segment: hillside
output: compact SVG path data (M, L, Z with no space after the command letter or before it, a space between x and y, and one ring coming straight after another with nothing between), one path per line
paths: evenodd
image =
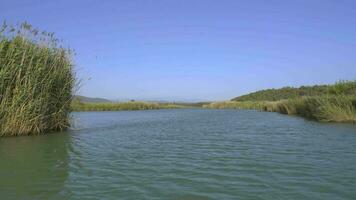
M240 96L232 99L232 101L276 101L284 99L293 99L298 97L307 96L321 96L329 94L333 94L356 95L356 81L341 81L333 85L324 85L306 86L302 86L298 88L290 87L285 87L278 89L270 89L262 90L245 95Z
M98 103L111 102L110 100L102 98L97 98L87 97L79 95L75 95L73 99L74 101L78 100L76 101L80 101L84 103Z

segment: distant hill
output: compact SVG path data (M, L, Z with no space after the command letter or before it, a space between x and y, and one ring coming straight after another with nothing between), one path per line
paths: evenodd
M77 100L78 100L85 103L96 103L111 102L110 100L102 98L95 98L87 97L79 95L75 95L73 99L74 101Z
M303 96L320 96L328 94L339 94L352 95L356 95L356 81L341 81L333 85L324 85L306 86L302 86L298 88L290 87L285 87L278 89L270 89L262 90L245 95L240 96L232 99L232 101L277 101L283 99L288 99L295 98Z

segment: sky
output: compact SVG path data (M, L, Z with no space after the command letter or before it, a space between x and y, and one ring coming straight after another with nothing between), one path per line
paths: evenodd
M356 1L352 0L240 0L84 0L47 1L41 0L0 0L0 19L13 24L26 21L38 28L55 33L57 37L63 39L65 45L75 50L74 60L76 73L82 84L77 93L91 97L100 97L116 100L136 99L141 100L197 101L225 100L244 94L262 89L289 86L297 87L302 85L329 84L341 80L356 80Z

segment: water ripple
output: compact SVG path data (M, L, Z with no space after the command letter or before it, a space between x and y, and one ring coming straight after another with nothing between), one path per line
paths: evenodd
M0 140L0 171L16 172L9 176L1 175L0 192L8 197L21 197L33 199L185 199L338 199L356 199L356 125L347 125L318 123L284 115L251 111L205 110L195 109L191 110L166 110L123 112L73 113L79 121L73 132L21 139ZM32 185L20 177L32 177ZM14 188L15 183L28 189L22 190ZM10 150L14 145L16 152ZM42 188L48 188L45 193Z

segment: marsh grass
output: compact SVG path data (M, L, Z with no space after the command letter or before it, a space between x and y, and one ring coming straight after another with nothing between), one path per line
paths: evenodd
M25 22L16 26L8 26L5 22L0 30L0 136L10 136L38 134L50 131L62 130L67 128L69 124L68 114L70 110L70 105L72 98L72 89L75 83L71 55L71 50L59 46L58 42L53 33L41 32Z
M166 109L173 109L188 108L191 106L186 105L182 105L170 103L161 103L139 102L122 102L94 103L86 103L79 101L73 101L72 106L72 110L75 111L114 111L135 110L145 110Z
M215 102L204 106L205 108L222 109L252 109L262 111L273 112L277 112L283 114L296 115L315 120L325 122L349 122L356 123L356 97L351 95L324 95L326 96L312 97L303 97L292 99L276 101L237 101Z
M331 122L351 122L356 123L356 98L352 96L339 95L335 96L321 97L306 98L302 101L305 102L297 107L297 114L306 117L318 120L318 121Z
M265 106L266 106L268 102L258 101L242 101L244 102L236 101L224 101L220 102L215 102L208 104L203 105L203 108L223 109L250 109L259 110L263 110Z
M296 88L288 88L290 87L279 89L263 90L236 98L232 101L222 102L215 102L204 106L207 108L215 108L219 109L223 108L230 109L252 109L270 112L276 112L284 114L301 116L307 118L325 122L351 122L356 123L356 81L340 81L332 85L312 86ZM258 99L280 99L275 101L262 101ZM294 98L281 99L279 98L292 96ZM309 96L304 96L304 94L312 94ZM246 99L257 99L255 100L244 100Z

